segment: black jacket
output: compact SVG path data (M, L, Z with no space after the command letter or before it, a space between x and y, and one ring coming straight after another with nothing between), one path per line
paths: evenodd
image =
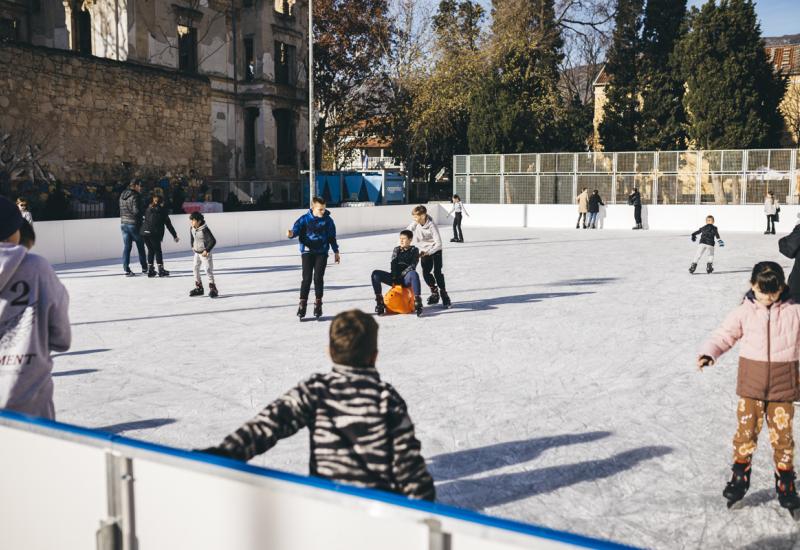
M628 204L636 207L640 207L642 205L641 200L641 196L638 190L630 194L628 198Z
M398 246L394 248L391 261L391 274L393 279L402 279L408 272L415 270L419 259L419 250L413 245L404 250Z
M791 296L795 301L800 302L800 256L800 225L796 225L791 233L781 238L778 243L780 252L785 256L795 260L793 267L788 279L788 284Z
M141 235L151 237L161 241L163 238L166 226L173 238L177 238L177 234L171 222L167 209L163 206L151 206L146 209L144 216L144 220L140 231Z
M135 190L128 188L121 193L120 200L120 212L121 224L128 224L140 226L142 222L143 208L141 202L140 194Z
M599 213L599 205L605 205L601 198L599 194L593 194L589 196L588 211L590 213Z
M707 224L700 228L692 234L692 241L696 241L696 237L699 233L701 235L700 244L703 244L713 246L715 245L715 239L720 239L719 235L718 230L715 225L711 224Z

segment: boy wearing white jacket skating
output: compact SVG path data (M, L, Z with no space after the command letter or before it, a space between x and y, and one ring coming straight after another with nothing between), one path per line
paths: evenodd
M67 351L71 343L71 332L68 314L68 294L48 262L19 244L22 216L14 203L0 196L0 408L51 419L55 418L53 391L51 351Z
M413 222L406 228L414 234L413 244L420 250L420 263L422 268L424 280L431 290L431 294L427 302L430 306L439 303L441 297L442 305L446 309L451 307L451 301L445 287L445 278L442 272L443 263L442 250L442 241L438 228L433 220L427 213L426 206L418 205L412 211Z

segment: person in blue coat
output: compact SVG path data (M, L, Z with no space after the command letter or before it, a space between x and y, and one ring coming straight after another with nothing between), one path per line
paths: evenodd
M292 228L287 231L287 237L291 238L298 237L302 263L302 279L300 291L300 301L297 316L302 319L306 314L308 297L313 277L315 293L315 302L313 314L318 320L322 314L322 300L324 288L324 276L327 264L329 250L333 248L335 263L340 263L339 249L336 237L336 226L327 208L325 198L313 197L312 205L308 212L296 220Z

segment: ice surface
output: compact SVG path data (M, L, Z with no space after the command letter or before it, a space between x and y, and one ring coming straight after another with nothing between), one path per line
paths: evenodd
M736 351L702 374L694 368L696 346L741 299L752 264L769 258L790 265L777 251L777 237L720 231L728 246L717 250L716 274L686 272L694 251L687 234L621 231L502 229L465 228L466 244L445 243L444 263L453 309L427 308L421 320L411 315L381 318L379 371L406 399L442 502L550 527L642 546L664 548L793 547L799 530L775 498L768 436L763 433L754 464L751 489L740 511L727 511L721 493L729 474L735 418ZM296 243L282 244L214 251L220 299L188 298L192 283L189 254L167 258L170 279L123 278L118 262L59 266L58 273L70 291L74 337L72 350L55 358L57 419L187 449L213 445L273 399L311 373L329 369L326 351L328 322L298 321L295 316L300 274ZM342 265L328 265L324 321L339 311L356 307L372 312L371 269L386 269L397 236L390 233L342 238ZM307 432L282 442L253 463L301 473L307 472Z

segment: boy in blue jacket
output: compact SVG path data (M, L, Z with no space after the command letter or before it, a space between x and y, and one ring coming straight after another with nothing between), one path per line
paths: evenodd
M336 229L335 224L326 207L326 199L314 196L310 210L298 219L287 233L288 238L298 237L302 263L302 279L300 293L300 300L297 315L301 320L306 314L308 296L313 278L315 293L315 302L313 314L318 320L322 314L322 301L324 286L324 276L327 264L329 249L333 248L335 263L340 263L339 247L336 238Z

